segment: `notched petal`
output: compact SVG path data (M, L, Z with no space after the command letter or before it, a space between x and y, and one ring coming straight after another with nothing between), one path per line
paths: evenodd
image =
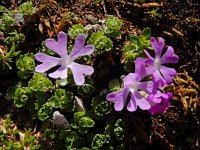
M65 32L61 31L60 31L58 35L58 43L63 44L63 45L66 44L67 46L67 34Z
M136 104L141 108L139 109L146 110L150 109L151 106L147 100L142 96L141 96L139 92L135 92L134 94L135 96L135 98Z
M161 72L164 79L169 86L173 81L172 77L176 75L176 70L174 68L170 68L163 66L160 68L160 72Z
M53 39L47 39L45 40L45 44L47 48L53 51L62 57L67 55L67 35L65 36L64 32L62 33L63 32L59 33L58 38L58 42Z
M55 58L57 57L50 56L44 53L36 53L35 55L35 59L40 62L55 62L59 63L60 59L61 58Z
M61 78L62 79L66 79L67 77L67 68L65 66L61 66L59 69L54 72L49 74L49 77L56 79Z
M70 56L73 60L80 57L92 54L94 50L94 46L92 45L88 45L86 46L85 46L81 48L79 48L79 49L75 51L75 49L70 55Z
M131 94L131 97L129 102L127 106L127 110L131 112L136 111L137 107L137 104L135 99L135 95Z
M165 54L162 56L161 61L162 64L170 63L174 64L172 63L177 63L179 59L180 58L176 55L175 54L173 48L170 46L169 46Z
M85 45L86 37L84 34L80 34L76 37L74 47L72 49L70 56L75 59L76 58L78 58L76 56L79 52L84 46Z
M165 44L164 41L164 39L160 37L159 38L157 43L157 40L153 37L151 37L150 42L155 52L155 57L160 57Z
M138 82L138 75L135 73L130 73L123 79L124 87L128 87L130 85L135 82Z
M35 69L35 71L41 73L45 72L50 69L58 65L57 63L53 62L45 62L41 64L36 66Z

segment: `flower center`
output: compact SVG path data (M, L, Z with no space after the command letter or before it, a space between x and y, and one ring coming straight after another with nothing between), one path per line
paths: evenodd
M148 98L149 94L144 91L139 91L140 95L146 99Z
M154 59L154 67L158 69L161 67L160 57L159 59L158 57Z
M128 86L129 90L132 92L136 91L138 88L139 82L135 82L137 83L134 83Z
M61 63L63 66L67 66L71 64L72 63L72 59L68 56L64 57L61 61Z

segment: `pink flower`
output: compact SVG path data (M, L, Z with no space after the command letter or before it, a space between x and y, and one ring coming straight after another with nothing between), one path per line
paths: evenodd
M125 105L127 98L130 92L130 101L129 101L127 106L127 110L132 112L135 111L136 111L138 105L142 110L146 110L150 109L151 105L149 103L145 98L145 97L141 95L139 91L144 91L148 93L152 93L155 89L154 90L154 85L152 81L148 81L142 82L140 81L146 76L147 76L145 69L144 62L141 58L137 58L135 62L135 73L129 73L123 80L124 87L120 90L115 92L109 93L106 98L108 101L116 103L114 105L115 110L117 111L121 111Z
M61 31L58 35L58 42L53 39L47 39L45 42L46 47L50 49L56 53L61 57L59 58L51 56L50 56L44 53L37 53L35 56L36 60L40 61L38 62L42 62L41 64L36 66L35 71L41 73L43 73L52 68L56 66L60 66L56 71L49 74L49 77L57 79L57 78L66 79L68 75L67 74L68 69L71 69L75 83L78 85L83 85L85 81L84 76L85 75L91 75L94 71L94 70L91 66L83 65L74 62L74 60L82 56L89 55L94 51L94 47L93 45L89 45L83 46L85 45L86 37L84 34L79 34L75 40L75 43L70 54L68 56L67 49L67 34Z
M173 97L172 93L168 92L164 94L165 93L160 93L162 92L158 91L154 94L151 94L149 95L147 100L148 100L151 105L151 108L147 111L149 111L149 113L153 114L162 113L166 111L169 107L170 106L170 102L169 100L173 98Z
M147 58L145 62L147 66L146 70L148 74L152 74L154 81L161 87L165 85L166 84L170 84L173 82L172 77L176 75L176 71L174 68L170 68L163 65L164 64L172 63L170 64L177 63L178 61L178 56L174 54L174 51L172 47L170 45L167 49L166 53L161 56L165 43L164 44L164 39L160 37L157 42L154 37L151 37L150 42L155 52L155 58L151 57L149 53L145 50L145 52L148 58Z

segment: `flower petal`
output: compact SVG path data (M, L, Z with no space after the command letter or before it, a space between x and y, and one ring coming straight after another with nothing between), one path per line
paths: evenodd
M53 57L45 54L46 53L39 53L35 54L36 61L37 60L40 62L44 62L41 64L36 66L35 71L38 72L42 73L45 72L50 69L58 65L60 65L60 58Z
M176 74L176 70L174 68L170 68L163 66L160 68L160 72L162 73L164 79L168 85L172 83L173 82L172 77L173 76L177 75Z
M83 85L85 81L84 76L85 75L81 74L83 73L78 70L74 68L73 69L71 68L73 75L74 81L76 84L77 85Z
M150 114L151 113L152 114L161 113L165 112L169 107L170 106L170 102L169 99L171 98L164 99L166 98L161 98L161 103L159 103L152 105L150 109L148 110Z
M76 37L74 46L70 54L70 57L73 59L75 59L82 56L89 55L94 51L94 46L92 45L83 46L85 45L86 37L84 34L80 34Z
M127 106L127 110L131 112L136 111L137 107L137 104L135 99L135 95L132 93L131 92L131 97L129 102Z
M35 69L36 72L43 73L52 68L58 65L58 63L56 62L45 62L41 64L36 66Z
M170 63L174 64L172 63L177 63L179 59L179 57L178 56L174 54L174 49L170 46L169 46L165 54L162 56L161 61L162 64Z
M136 111L138 105L142 110L146 110L150 109L151 105L149 103L145 98L140 95L138 91L133 92L135 93L131 93L131 96L130 101L127 106L127 110L131 112Z
M165 79L163 77L159 71L160 70L155 69L157 70L152 74L153 82L154 82L156 87L161 87L165 85L166 83Z
M159 36L158 41L153 37L151 37L150 42L155 52L155 57L160 57L165 44L164 39L160 37Z
M135 73L139 74L138 75L138 80L139 80L145 77L146 75L147 77L147 73L145 69L144 60L141 58L137 58L135 61Z
M77 51L75 51L78 53L75 53L75 52L70 54L70 56L73 60L77 58L82 56L89 55L94 51L94 46L92 45L88 45L86 46L81 48Z
M123 79L124 87L127 87L135 82L138 82L138 75L135 73L130 73Z
M44 53L36 53L35 56L36 60L40 62L55 62L59 63L60 62L60 58L55 58L57 57L50 56Z
M116 111L121 111L124 107L126 100L127 99L124 99L122 95L116 98L118 99L115 101L114 107Z
M139 86L138 84L138 89L139 89L148 93L150 93L154 92L157 88L155 84L153 84L155 83L151 81L148 81L144 82L140 82Z
M117 97L121 96L124 90L124 88L120 90L115 92L109 93L106 97L106 99L110 102L115 102L117 99Z
M62 45L67 46L67 34L65 32L61 31L58 33L58 43ZM66 51L66 48L65 49Z
M154 73L154 71L155 73L157 69L153 66L152 65L145 68L147 73L148 75L149 73L149 75Z
M137 105L141 108L139 109L146 110L150 109L151 106L147 100L142 96L140 94L137 90L135 93L134 91L135 98Z
M49 77L56 79L58 78L65 79L67 78L67 67L65 66L61 66L59 69L54 72L49 74Z
M149 65L153 65L154 61L154 60L153 56L152 58L148 51L144 50L145 55L146 53L147 58L145 60L145 64Z
M65 33L61 31L60 33L59 31L58 38L58 42L53 39L49 39L45 40L45 44L48 49L50 49L55 52L62 57L62 56L66 56L67 54L67 37L66 33Z
M158 113L162 113L168 109L170 105L170 101L169 100L173 98L173 97L172 93L168 92L166 93L162 93L159 91L158 91L154 94L149 95L148 100L152 106L151 107L148 111L152 114Z
M94 71L94 70L91 66L79 64L74 62L72 62L69 67L71 68L69 69L75 68L75 69L80 71L82 74L87 75L91 75Z
M154 97L152 101L154 101L152 102L156 104L161 103L161 98L159 97Z
M173 94L170 92L168 92L164 95L167 95L167 96L166 100L168 97L168 99L172 99L173 98ZM162 97L166 98L164 96Z
M147 100L154 105L154 103L156 104L161 102L162 93L158 90L154 93L149 95L147 99ZM153 102L153 103L152 103L152 102Z
M116 111L121 111L123 108L125 104L127 97L129 93L129 90L126 88L124 88L121 94L121 95L118 96L115 102L114 107Z
M81 65L77 63L72 62L68 67L70 68L73 74L73 76L74 80L77 85L83 85L85 81L84 76L85 75L91 75L94 71L94 69L90 66L85 65Z

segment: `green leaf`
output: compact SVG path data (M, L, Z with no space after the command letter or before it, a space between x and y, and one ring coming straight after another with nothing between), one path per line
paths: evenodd
M100 148L106 143L107 139L105 135L103 134L96 134L94 137L91 145L92 149L99 149Z
M77 131L81 134L85 134L90 130L88 129L92 128L95 124L94 120L92 120L89 114L84 112L76 112L74 115L72 127L77 130L79 130Z
M74 132L72 132L67 136L65 140L66 144L66 148L68 149L72 149L75 145L77 146L81 144L79 142L78 144L79 137L77 133L73 131Z
M0 6L0 12L9 11L6 7Z
M120 35L122 33L118 31L121 29L122 25L122 21L116 17L112 16L108 16L110 17L106 18L104 30L106 36L111 37L116 37Z
M129 38L130 40L133 44L137 45L138 40L138 36L132 35L131 34Z
M19 55L21 52L22 51L16 51L18 52L13 52L11 56L11 57L15 57Z
M114 127L114 134L116 139L118 140L122 140L124 137L126 132L126 128L125 124L122 119L118 119L115 124Z
M146 39L150 39L151 35L152 35L151 30L148 26L147 28L146 28L142 31L141 35L145 36Z
M75 126L78 125L79 119L85 115L85 112L78 112L74 113L74 124Z
M45 103L47 101L44 99L39 99L35 101L35 110L40 110Z
M91 118L87 117L81 117L83 118L79 119L79 125L84 128L89 128L93 127L95 123Z
M106 117L106 115L110 113L112 109L111 105L112 107L111 103L110 103L105 100L105 101L100 102L95 108L94 110L95 114L95 117L98 119L104 119L102 118Z
M5 32L11 31L10 30L13 26L14 28L15 22L14 15L10 13L3 13L2 18L1 16L2 21L1 19L0 31L1 30Z
M92 85L88 84L84 84L84 85L78 87L78 89L77 89L79 94L82 96L86 97L86 98L90 96L90 95L94 93L95 89L96 88Z
M31 95L31 90L27 87L20 87L15 90L14 101L14 105L19 108L24 106L30 97Z
M36 91L43 91L45 92L50 90L51 88L52 90L52 85L53 85L51 81L42 74L36 73L35 73L32 79L29 81L28 86L29 86L31 90Z
M33 57L34 59L34 55L31 53L27 53L29 54L21 55L20 55L16 63L16 66L19 70L24 71L33 71L35 67L35 63Z
M110 51L112 49L113 45L112 41L107 37L103 35L105 34L102 32L96 32L96 33L94 32L90 38L89 37L88 44L90 44L94 45L96 50L95 52L98 54L100 54L106 51Z
M8 36L6 37L5 42L7 45L12 45L14 42L16 44L16 48L19 44L19 43L23 43L25 41L25 37L22 33L18 33L15 29L13 32L9 32Z
M38 111L38 116L41 121L43 121L49 118L51 113L52 113L52 107L51 103L48 102L44 104L42 108Z
M84 34L87 35L87 30L84 28L85 27L80 24L77 25L73 25L70 29L69 27L68 34L69 36L74 39L80 34Z
M16 67L20 70L17 72L19 77L23 79L24 79L30 76L30 73L33 73L35 68L35 62L33 58L34 56L33 54L27 53L29 54L21 55L20 55L16 63Z
M54 93L54 95L50 98L49 102L51 103L54 108L59 108L64 109L68 112L69 112L73 111L75 106L74 102L74 98L73 93L69 92L69 91L67 92L63 89L57 89Z
M36 8L34 7L33 6L32 2L30 1L23 3L19 6L19 11L20 11L25 15L31 15L35 13L36 12Z
M106 101L105 98L107 94L107 91L105 90L103 90L99 93L100 94L94 97L93 96L92 103L93 104L91 104L93 108L94 108L100 103L104 101Z
M16 47L15 43L13 42L10 50L9 53L6 54L5 58L10 58L15 51Z

